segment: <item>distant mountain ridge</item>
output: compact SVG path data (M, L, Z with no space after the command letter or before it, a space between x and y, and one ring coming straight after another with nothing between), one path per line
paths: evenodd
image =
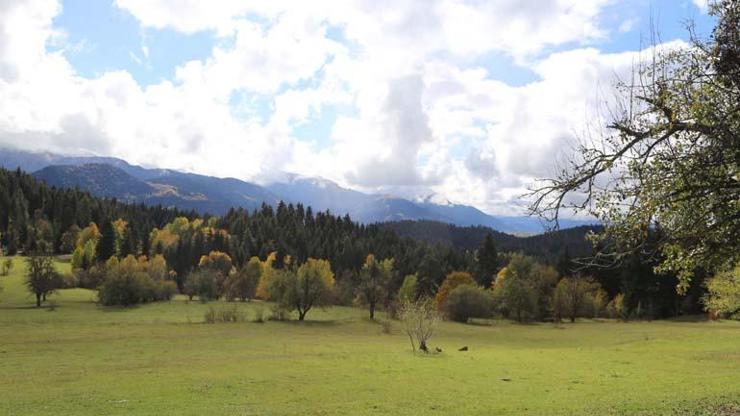
M122 201L176 207L182 210L193 210L203 213L222 214L232 207L242 207L252 210L259 208L263 202L275 206L281 199L259 186L231 178L218 178L167 170L156 172L135 170L139 177L135 177L125 170L113 165L101 163L76 165L53 165L34 172L34 176L52 186L61 187L76 187L91 192L93 195L117 199Z
M418 201L384 195L368 194L342 187L327 179L288 174L282 180L263 186L233 178L221 178L167 169L152 169L136 166L118 158L91 156L65 156L48 153L36 153L17 150L0 149L0 166L10 169L20 168L56 187L77 187L99 196L118 199L123 201L176 207L181 209L221 215L233 207L241 207L251 210L258 208L264 203L275 206L280 200L312 207L314 211L329 211L338 215L348 214L354 220L364 223L429 220L463 226L485 226L502 232L518 234L538 234L547 229L537 218L494 216L485 213L472 206L453 204L431 196ZM592 221L565 220L560 223L562 228L591 224Z
M586 237L589 232L600 233L604 228L598 225L580 226L554 232L545 233L524 237L520 237L500 232L484 226L457 226L453 224L422 220L419 221L409 221L387 222L380 226L391 230L400 236L407 237L433 244L442 244L465 250L474 250L480 246L487 234L491 234L498 249L504 252L523 252L543 258L554 259L558 256L567 248L569 255L576 259L593 255L593 247Z

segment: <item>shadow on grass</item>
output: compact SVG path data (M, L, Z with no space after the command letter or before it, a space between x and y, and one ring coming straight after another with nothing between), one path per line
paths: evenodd
M52 310L59 307L59 305L56 305L52 307L51 305L43 305L40 307L35 306L35 304L31 305L15 306L4 306L0 307L0 309L13 310Z
M116 305L107 306L96 302L96 309L108 313L117 313L129 311L136 310L140 308L141 304L130 305L126 306Z
M691 323L703 323L710 322L707 316L703 314L697 315L688 315L671 318L666 320L670 322Z
M278 323L287 325L309 327L332 327L337 326L350 321L344 320L308 320L300 321L296 319L290 320L271 320L270 322Z
M476 319L470 319L466 324L470 326L485 327L492 327L495 325L495 321L490 320Z

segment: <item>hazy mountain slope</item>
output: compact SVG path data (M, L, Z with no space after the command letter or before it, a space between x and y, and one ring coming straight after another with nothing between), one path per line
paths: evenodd
M260 207L263 202L275 205L279 199L259 186L231 178L220 178L170 171L147 181L137 178L117 167L107 164L86 164L82 165L57 165L45 167L33 175L53 186L62 187L76 187L89 191L95 195L133 202L176 207L186 210L195 210L202 213L222 214L234 207L242 207L252 210Z
M156 192L154 187L130 175L122 170L106 164L86 164L84 165L60 165L48 166L34 173L34 176L52 186L70 188L77 188L91 192L93 195L129 201L139 201Z
M392 196L368 194L344 188L329 180L288 174L281 180L263 187L255 184L232 178L220 178L166 169L150 169L132 165L121 159L95 156L63 156L45 152L37 153L0 148L0 166L10 169L20 168L25 171L34 172L56 165L55 173L39 173L48 183L58 186L77 186L97 195L150 204L159 204L214 214L222 214L232 207L257 208L263 203L275 206L280 200L312 207L314 211L329 211L338 215L348 214L355 220L366 223L411 220L431 220L463 226L481 225L504 232L523 235L541 233L549 227L538 219L524 216L518 217L492 216L472 206L454 204L435 194L417 202ZM588 224L593 221L563 220L560 227L565 228ZM97 165L95 169L88 167L81 170L57 168L61 166L78 166ZM104 171L101 166L110 166L118 171ZM127 174L130 178L121 177L121 172Z

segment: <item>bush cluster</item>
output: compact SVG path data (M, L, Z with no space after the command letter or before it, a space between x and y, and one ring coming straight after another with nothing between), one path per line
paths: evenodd
M464 323L473 318L487 318L492 316L494 309L494 301L491 291L482 288L471 284L463 284L452 290L447 296L444 306L445 315L451 320Z
M204 321L207 323L227 323L242 322L246 320L246 314L238 309L236 305L226 306L219 308L209 307L204 316Z
M128 256L121 260L113 257L106 263L105 278L98 288L98 294L100 302L105 305L116 305L127 306L161 300L170 300L178 290L174 281L161 279L162 273L155 266L155 261L150 262L147 258L143 256L137 259L132 256Z

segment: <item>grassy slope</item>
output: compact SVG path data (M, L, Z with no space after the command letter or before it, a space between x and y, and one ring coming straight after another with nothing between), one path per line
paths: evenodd
M149 414L208 415L335 414L672 414L676 408L693 409L740 399L740 322L697 323L663 322L643 323L583 322L572 325L515 325L507 323L479 326L443 323L432 343L445 349L441 355L415 356L396 322L391 335L382 333L380 325L366 321L363 311L345 308L309 312L307 323L283 322L223 324L201 324L207 305L178 300L128 309L105 308L94 305L94 292L79 289L64 290L50 298L57 307L36 309L22 286L23 262L16 258L14 273L0 280L5 291L0 292L0 414ZM254 302L240 305L250 316L265 305ZM468 352L455 351L464 344L471 348Z

